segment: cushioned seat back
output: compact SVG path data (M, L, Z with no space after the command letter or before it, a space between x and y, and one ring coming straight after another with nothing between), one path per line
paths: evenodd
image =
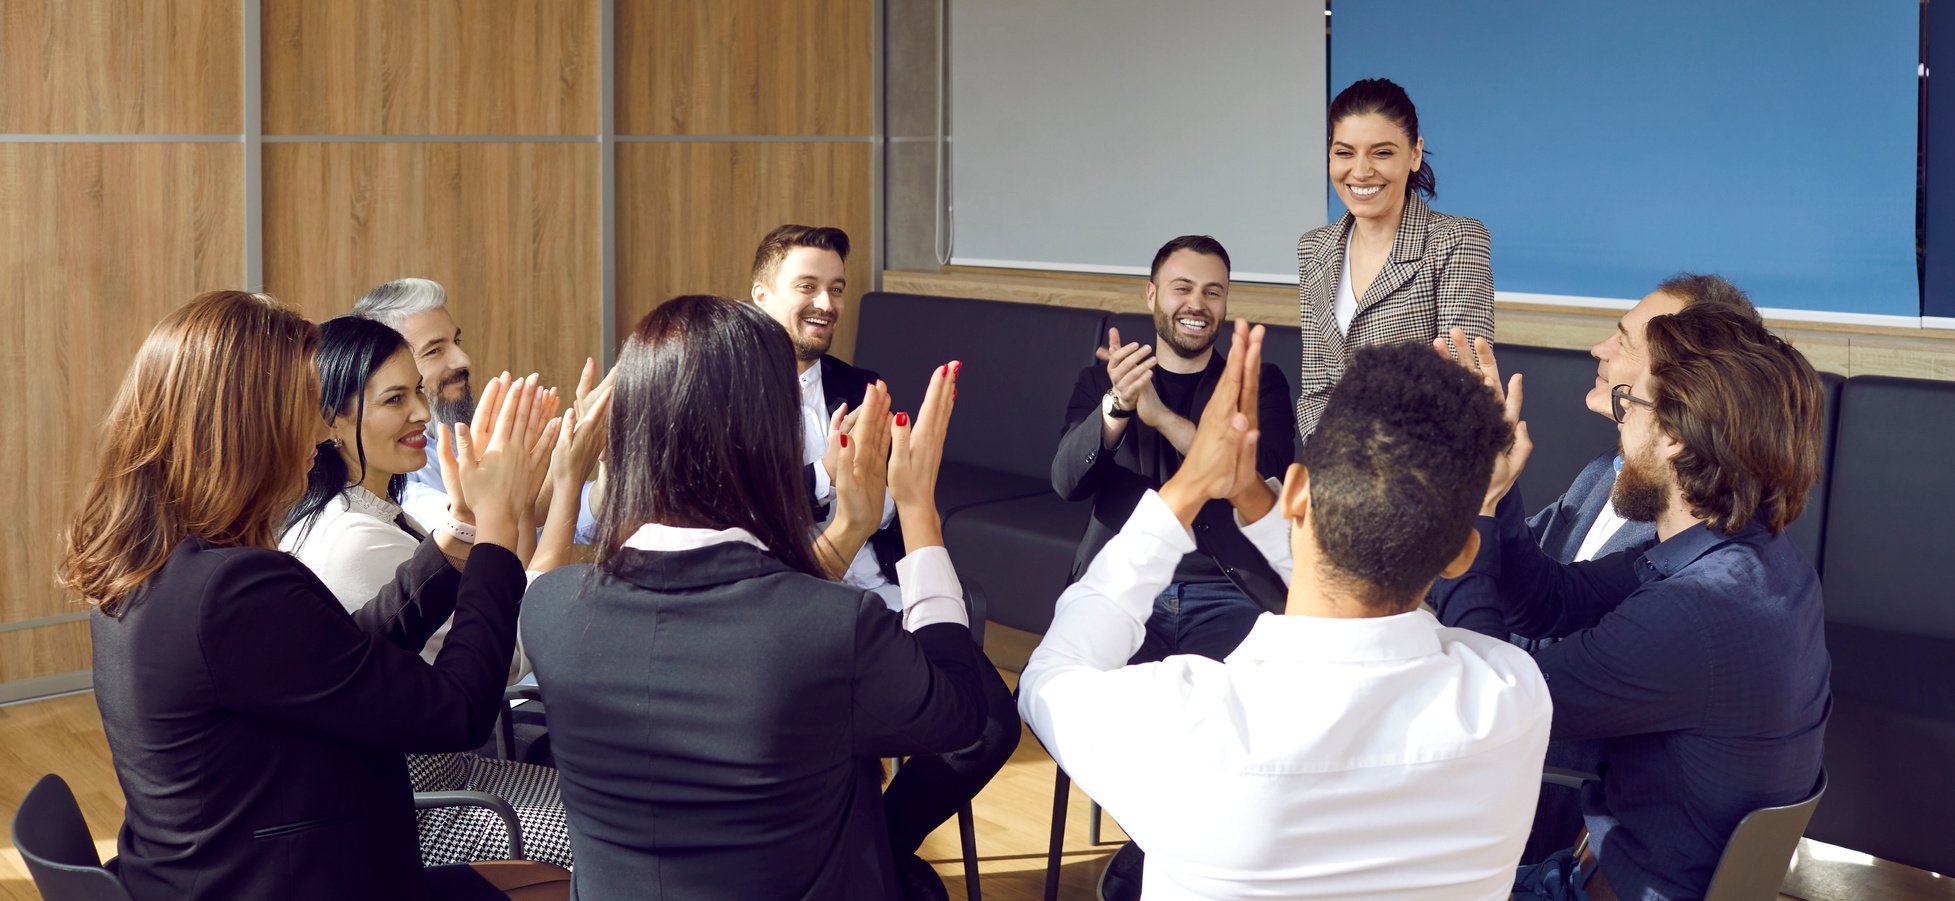
M1833 785L1807 832L1811 837L1901 863L1941 872L1955 871L1955 845L1947 841L1946 828L1955 805L1955 780L1948 779L1947 762L1955 757L1955 621L1955 600L1944 561L1955 546L1955 471L1948 464L1955 441L1955 383L1858 376L1845 381L1839 392L1836 436L1825 507L1806 516L1823 515L1823 577L1835 707L1826 735L1826 766Z
M1567 489L1584 466L1602 452L1618 448L1618 428L1609 417L1592 412L1585 404L1585 395L1596 382L1598 363L1588 352L1510 344L1495 347L1504 380L1516 372L1523 374L1523 417L1535 447L1517 483L1528 514L1546 507Z
M1097 311L1028 304L875 292L863 297L855 363L880 373L890 384L894 409L915 414L934 368L953 359L965 364L944 458L1048 481L1065 406L1080 367L1091 361L1103 314Z
M1826 507L1824 513L1824 573L1828 620L1882 630L1955 640L1955 592L1945 563L1955 546L1955 383L1880 377L1860 377L1847 380L1839 392L1836 444Z

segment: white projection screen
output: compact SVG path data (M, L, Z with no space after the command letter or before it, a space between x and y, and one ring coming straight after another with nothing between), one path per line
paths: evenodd
M1144 275L1155 250L1170 237L1192 233L1213 234L1231 251L1235 281L1295 283L1295 242L1304 231L1326 223L1324 126L1326 49L1323 0L1225 0L1215 3L1153 0L950 0L951 263L959 265Z

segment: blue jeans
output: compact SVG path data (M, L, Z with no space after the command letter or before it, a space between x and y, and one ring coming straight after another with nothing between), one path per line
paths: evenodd
M1172 582L1156 597L1152 614L1148 620L1142 645L1130 659L1130 663L1155 662L1177 654L1194 654L1220 661L1233 651L1251 630L1257 617L1267 611L1230 582L1200 583Z

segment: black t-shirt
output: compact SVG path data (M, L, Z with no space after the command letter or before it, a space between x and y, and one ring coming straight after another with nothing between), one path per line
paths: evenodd
M1193 408L1197 389L1203 377L1203 372L1183 374L1166 371L1156 366L1152 380L1157 394L1168 410L1192 422L1198 422L1201 410ZM1218 583L1230 581L1222 569L1208 554L1197 551L1184 556L1175 571L1172 580L1178 582Z

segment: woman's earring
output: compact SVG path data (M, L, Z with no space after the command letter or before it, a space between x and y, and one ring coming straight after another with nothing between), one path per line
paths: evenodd
M343 441L338 437L331 438L331 442L337 450L344 451L344 446Z

